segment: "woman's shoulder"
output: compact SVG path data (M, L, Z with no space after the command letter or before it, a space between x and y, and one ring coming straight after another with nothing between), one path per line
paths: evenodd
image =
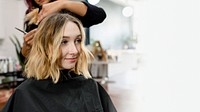
M85 80L84 81L88 83L92 83L97 84L97 81L92 78L85 78Z
M27 79L19 85L16 89L16 90L20 91L18 90L22 91L25 90L25 91L37 88L39 87L40 88L45 86L49 84L50 83L52 82L49 80L38 80L31 78L29 78Z
M25 79L25 81L20 84L16 89L17 90L21 90L31 87L31 86L33 83L32 79Z

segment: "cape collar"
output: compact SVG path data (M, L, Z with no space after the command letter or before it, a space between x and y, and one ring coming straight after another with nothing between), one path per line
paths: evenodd
M74 79L80 78L79 77L83 75L79 75L75 73L74 72L74 71L69 70L65 69L64 70L60 70L60 81L64 81Z

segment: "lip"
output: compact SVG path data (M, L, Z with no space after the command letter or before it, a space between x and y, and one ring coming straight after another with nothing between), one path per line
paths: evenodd
M71 62L76 62L77 60L77 58L64 58L64 60Z
M45 3L45 0L38 0L38 3L42 5L43 4Z
M45 1L43 0L39 0L39 2L43 3Z

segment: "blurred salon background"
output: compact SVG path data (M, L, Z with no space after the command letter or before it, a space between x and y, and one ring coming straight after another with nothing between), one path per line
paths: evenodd
M106 11L107 17L103 23L93 26L86 30L87 38L87 47L97 56L97 60L90 65L92 65L90 69L95 79L100 82L110 95L118 111L119 112L200 112L200 68L200 11L200 0L88 0L86 1L101 7ZM15 87L17 87L23 79L21 76L21 70L20 63L17 56L16 49L18 45L17 40L19 40L19 44L23 44L23 34L15 29L15 27L23 29L24 14L27 8L23 0L0 0L0 97L0 109L2 108L11 94Z

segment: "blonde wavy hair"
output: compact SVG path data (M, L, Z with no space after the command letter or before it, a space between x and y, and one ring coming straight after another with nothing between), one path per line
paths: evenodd
M64 14L56 13L46 17L39 25L36 33L34 37L33 44L30 52L27 58L27 61L25 67L25 74L27 78L34 78L38 80L47 79L47 78L51 78L54 83L58 82L60 77L61 63L61 50L60 45L63 38L64 26L65 28L66 23L70 21L76 24L78 27L81 33L82 38L81 45L81 49L79 58L74 68L70 70L75 71L75 73L79 75L81 74L85 76L86 78L90 78L91 76L88 70L88 63L92 61L93 57L93 56L89 50L85 47L85 34L84 29L80 21L76 18L68 14Z

